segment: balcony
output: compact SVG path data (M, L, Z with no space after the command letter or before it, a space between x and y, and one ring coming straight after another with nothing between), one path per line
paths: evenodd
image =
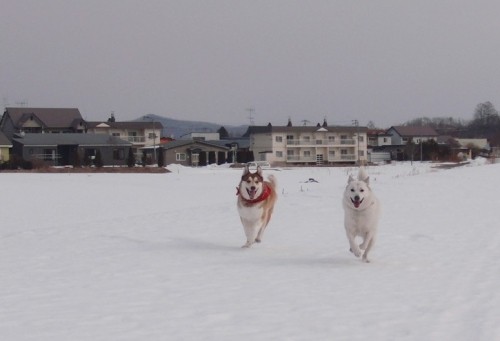
M347 146L355 146L357 140L353 139L347 139L325 140L320 139L316 140L286 140L286 147L326 147Z
M318 159L314 156L308 156L290 155L286 157L286 162L291 163L317 163ZM326 160L326 162L353 162L357 160L355 154L344 154L342 155L329 157L325 160L323 160L323 164Z
M121 138L123 139L134 144L144 144L145 142L145 136L128 136Z

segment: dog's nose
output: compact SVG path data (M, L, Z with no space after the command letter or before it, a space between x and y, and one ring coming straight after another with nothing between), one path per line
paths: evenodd
M254 186L252 186L250 187L253 192L256 188L255 186Z
M359 201L360 199L359 195L356 195L354 198L355 201Z

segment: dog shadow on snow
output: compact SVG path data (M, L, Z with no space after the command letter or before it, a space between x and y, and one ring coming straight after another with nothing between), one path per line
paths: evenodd
M241 246L235 246L231 244L223 244L213 241L185 238L176 238L171 241L176 246L186 250L199 251L216 252L215 253L223 251L238 255L239 262L258 264L262 264L268 266L272 266L283 267L281 266L306 268L323 267L335 268L344 267L351 267L356 264L363 265L368 264L353 256L346 249L346 254L338 253L330 255L321 254L317 255L308 254L295 250L269 246L260 246L249 248L241 248Z

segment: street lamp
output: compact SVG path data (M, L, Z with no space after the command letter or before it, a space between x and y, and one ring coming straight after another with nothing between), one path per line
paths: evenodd
M153 163L156 164L156 149L155 136L156 138L155 129L155 122L154 117L146 116L144 116L144 119L150 119L152 121L153 131Z

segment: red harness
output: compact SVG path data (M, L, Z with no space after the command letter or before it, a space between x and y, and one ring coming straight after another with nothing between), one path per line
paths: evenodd
M263 192L261 194L258 198L252 199L247 199L242 196L241 197L242 200L246 203L250 204L257 203L263 201L268 198L271 194L271 187L266 184L264 184ZM236 187L237 191L236 196L240 195L240 188L238 187Z

